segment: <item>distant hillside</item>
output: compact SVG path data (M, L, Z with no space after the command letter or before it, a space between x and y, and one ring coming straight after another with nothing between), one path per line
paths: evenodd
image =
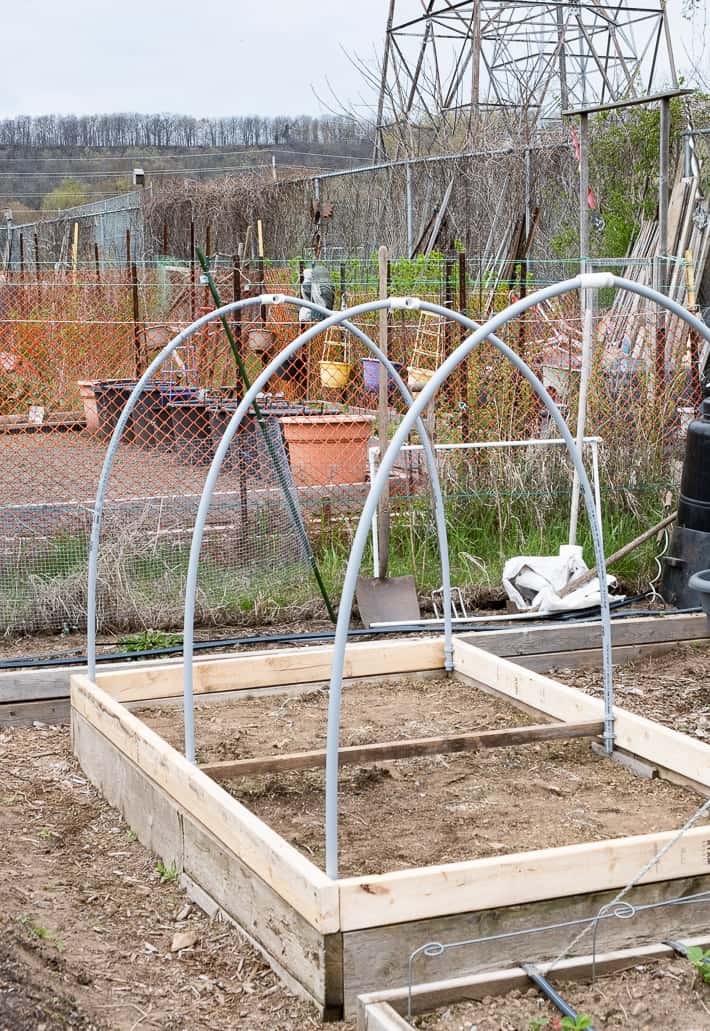
M199 119L181 115L116 114L112 115L72 116L47 115L0 120L0 214L11 208L15 223L30 220L40 209L50 210L108 196L130 188L133 167L144 168L147 180L158 183L172 177L203 179L271 166L274 156L278 168L300 167L339 169L369 158L372 139L349 119L332 117L265 118L254 116Z

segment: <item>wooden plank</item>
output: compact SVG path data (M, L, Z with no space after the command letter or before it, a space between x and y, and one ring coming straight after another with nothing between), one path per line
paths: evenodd
M326 967L326 938L313 927L291 906L285 903L263 879L257 876L222 842L185 813L183 820L184 836L182 871L196 883L261 946L265 955L291 974L321 1007L325 1009L328 974ZM330 998L330 1006L340 1011L343 1000ZM341 935L335 935L339 945L342 951Z
M42 700L27 702L16 702L0 705L0 726L26 726L38 721L45 724L54 725L64 724L69 722L70 709L69 698L54 700Z
M207 660L194 663L194 691L196 695L240 688L244 689L325 681L330 679L332 650L330 646L253 652L231 656L223 661ZM348 678L416 672L444 668L443 637L422 639L348 644L343 675ZM97 685L118 701L132 701L177 696L183 692L183 664L179 662L156 668L151 667L136 674L130 671L97 673Z
M131 762L77 710L71 712L72 747L85 774L109 804L118 810L142 843L169 865L174 864L178 869L182 869L182 815L172 799L150 782L135 764Z
M317 929L325 933L339 930L337 885L270 828L121 705L81 675L72 679L72 707L99 731L192 816L219 839Z
M599 620L564 625L543 623L507 629L478 631L470 633L457 634L456 638L503 657L524 656L601 648L601 624ZM707 619L703 613L617 619L612 621L612 642L616 651L618 647L645 644L676 643L710 639Z
M339 765L345 765L402 759L411 757L454 753L548 741L597 736L603 733L604 721L586 721L577 723L557 723L417 739L406 739L381 743L344 747L339 750ZM199 766L203 772L217 780L227 780L242 776L270 772L324 768L326 763L326 751L321 749L281 755L211 763Z
M347 931L462 912L482 910L575 894L583 882L593 892L624 887L674 836L675 830L512 854L340 880L341 930ZM643 883L701 874L710 871L710 829L706 824L690 829L663 857L644 878Z
M280 975L287 974L292 988L300 986L301 992L325 1011L328 974L326 963L326 937L315 929L221 842L195 820L133 762L75 710L72 714L73 745L83 769L108 802L118 810L146 847L179 870L192 898L212 916L218 908L242 928Z
M71 676L86 673L86 665L69 665L35 669L27 668L0 672L0 703L69 698ZM99 673L104 672L134 674L149 668L159 668L175 664L175 659L139 660L100 664ZM211 661L223 661L234 657L234 653L216 653L210 656Z
M401 1016L386 1002L376 1002L369 1005L363 1012L363 1019L358 1018L358 1030L363 1031L413 1031L413 1026Z
M346 1017L356 1013L358 996L369 992L393 1004L389 989L401 990L408 982L408 957L424 944L460 942L590 918L614 898L616 891L593 892L557 897L522 905L467 912L349 932L343 934L344 1006ZM417 955L411 971L421 999L421 1012L438 1005L438 1000L426 998L426 990L441 979L464 978L508 967L515 960L540 963L552 962L582 928L565 926L512 938L486 941L451 949L438 956ZM597 953L656 944L672 932L675 937L708 936L707 903L700 902L669 908L641 909L632 920L612 918L598 922ZM637 907L710 890L710 870L707 875L644 885L635 889L628 899ZM592 940L590 931L577 945L572 955L587 959ZM580 874L577 887L586 881Z
M523 668L505 659L491 655L461 640L454 640L454 657L456 669L485 685L489 685L514 701L518 700L556 719L567 721L601 718L603 714L603 701L550 678ZM618 746L706 786L710 786L710 745L615 706L615 733Z
M479 1001L487 997L499 997L515 990L524 990L530 987L528 976L520 966L455 978L451 978L427 984L414 984L411 993L413 1014L423 1014L439 1007L466 1001ZM590 980L594 974L599 977L634 968L639 965L673 958L677 954L671 947L659 942L653 944L591 955L563 959L548 972L548 965L543 963L538 966L552 983ZM370 1007L385 1004L400 1014L407 1012L409 993L407 986L360 995L358 1018ZM696 937L682 937L685 945L706 948L710 943L706 934ZM358 1028L365 1025L358 1022Z
M553 652L516 657L511 655L511 661L527 669L542 673L547 673L562 669L591 669L600 668L602 664L602 650L593 649ZM668 642L664 643L649 643L614 647L613 656L614 666L667 654L677 648L677 642Z
M459 636L474 645L504 657L543 655L550 657L550 668L563 666L573 668L566 655L563 662L558 653L601 648L600 622L596 621L563 625L538 624L493 631L485 630ZM694 642L710 640L707 620L703 614L689 614L615 620L612 624L612 637L616 652L625 646L653 644L657 645L667 642ZM16 670L0 672L0 707L6 703L18 703L44 699L68 699L70 676L85 673L85 667L68 665L60 667ZM99 668L100 683L108 690L109 684L104 684L103 678L110 674L134 674L149 669L156 671L181 665L174 659L148 660L102 664ZM232 661L236 656L234 652L212 653L207 662ZM590 650L588 658L598 660L598 654ZM529 667L544 671L542 663ZM619 656L625 659L625 653L619 651ZM180 682L177 694L183 692Z

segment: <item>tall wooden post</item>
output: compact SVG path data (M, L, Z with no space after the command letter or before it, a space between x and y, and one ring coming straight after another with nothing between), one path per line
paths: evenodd
M234 254L232 274L233 282L233 301L238 302L241 298L241 266L240 259L238 254ZM241 311L238 310L233 313L233 335L239 352L241 355L242 339L242 322ZM238 376L238 380L235 387L234 396L240 401L243 394L243 385L242 378Z
M459 392L459 403L461 415L461 437L463 443L468 441L470 429L469 418L468 393L469 359L465 358L460 367ZM466 259L466 253L462 251L458 255L458 309L461 314L467 315L468 301ZM461 326L459 335L461 343L466 339L468 332L465 327Z
M190 308L191 320L194 320L196 307L195 287L196 283L195 258L195 226L194 219L191 219L190 226Z
M668 284L668 252L669 248L668 229L670 124L670 99L664 96L660 103L658 199L658 277L657 288L665 294ZM665 380L667 317L665 309L659 309L657 316L657 323L655 347L655 395L658 400L662 396Z
M140 316L137 268L134 262L131 266L131 283L132 303L133 325L134 349L135 371L136 379L143 373L143 351L141 343Z

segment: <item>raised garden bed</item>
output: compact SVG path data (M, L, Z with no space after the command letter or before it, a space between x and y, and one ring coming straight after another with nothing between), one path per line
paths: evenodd
M195 664L197 703L220 698L229 702L201 715L198 735L204 768L194 768L163 736L126 707L129 702L154 707L182 694L182 666L99 674L95 685L81 675L72 680L72 719L75 751L87 775L123 813L142 841L179 869L188 892L207 908L224 910L248 932L288 983L314 1001L324 1016L354 1013L358 994L404 984L410 951L430 940L452 941L586 916L610 900L667 843L698 805L696 790L710 790L710 745L620 709L616 713L617 744L634 760L684 784L682 789L641 779L594 754L579 736L599 734L602 706L598 699L456 640L450 701L442 681L443 641L434 639L352 645L348 652L346 676L382 680L405 677L391 687L392 711L378 716L364 679L350 689L349 733L368 739L341 752L341 807L365 846L352 867L351 838L342 841L343 874L335 881L321 870L316 837L316 786L322 764L322 716L317 698L307 748L301 712L286 726L277 750L262 709L248 717L255 748L227 733L220 714L255 692L288 696L329 678L330 647L270 652ZM703 824L692 828L651 868L634 892L634 904L710 888L710 829ZM599 932L598 947L607 950L658 941L663 935L663 910L651 909L632 921L608 921ZM479 809L448 812L436 831L432 815L441 802L419 814L430 776L451 781L458 775ZM510 960L510 944L501 941L472 949L448 965L451 976L499 967ZM570 937L558 930L537 936L525 959L539 963L554 957ZM682 906L683 931L700 934L707 927L707 905ZM499 808L491 826L483 827L481 803L495 786ZM379 803L394 786L408 819L386 813ZM592 782L603 782L619 799L615 805L596 804ZM305 808L288 792L288 778L309 786ZM418 967L421 981L440 979L441 969L427 958ZM403 825L429 841L417 852L414 837L396 841ZM178 743L165 714L152 715L159 730ZM273 784L272 796L282 795L280 814L259 784ZM539 807L531 803L532 776L540 781ZM530 834L511 823L522 814L531 820ZM433 672L437 679L416 685L412 676ZM427 690L438 722L427 722ZM416 723L406 727L405 701ZM629 800L621 800L620 784L628 784ZM295 810L305 821L289 828ZM590 791L580 805L574 792ZM407 770L400 782L391 771Z
M538 969L577 1016L578 1024L584 1025L586 1017L595 1030L624 1028L636 1031L702 1031L710 1026L710 984L706 984L690 961L668 945L660 944L563 960L548 972L544 966ZM392 990L362 996L359 1002L358 1031L469 1031L558 1031L562 1026L562 1012L538 989L520 966L482 974ZM706 935L680 944L706 951L710 942ZM575 1027L571 1017L567 1027Z

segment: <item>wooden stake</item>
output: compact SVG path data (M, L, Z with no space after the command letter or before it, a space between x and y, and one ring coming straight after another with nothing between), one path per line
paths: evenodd
M265 293L264 245L263 236L263 229L262 220L258 218L257 223L258 255L258 275L261 293ZM262 305L260 309L260 317L263 325L266 323L266 306Z
M467 357L461 364L459 386L459 400L461 412L461 438L463 442L468 441L469 435L468 382L469 370L469 361ZM460 313L466 315L468 306L466 260L466 255L463 251L458 253L458 273L459 279L458 302L458 309ZM462 344L468 333L464 326L460 326L459 340Z
M190 223L190 304L191 319L194 320L195 316L196 303L195 292L196 277L195 268L195 224L193 219Z
M240 259L238 254L233 254L233 301L237 301L241 300L241 267ZM240 353L241 353L242 338L242 323L241 312L238 310L233 313L233 329L235 342ZM234 390L234 397L240 401L243 396L243 381L239 378Z
M143 359L141 341L139 302L138 281L136 264L131 264L131 285L133 317L134 353L135 365L135 370L136 378L140 376L143 370Z
M678 513L675 511L667 516L658 523L616 551L605 560L605 566L607 567L619 561L675 521ZM558 592L558 597L563 598L588 583L597 576L599 569L595 566L571 581Z
M72 258L72 266L74 282L76 281L78 262L79 230L79 223L75 221L73 229ZM20 242L22 241L22 237L20 235Z

